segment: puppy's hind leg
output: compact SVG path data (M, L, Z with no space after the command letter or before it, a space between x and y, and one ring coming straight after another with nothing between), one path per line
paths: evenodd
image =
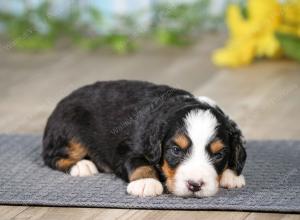
M87 155L87 147L82 144L74 139L73 139L66 144L62 146L56 146L55 149L52 145L52 148L45 146L43 154L45 163L52 168L65 172L69 173L73 176L89 176L99 173L95 165L92 161L84 159Z

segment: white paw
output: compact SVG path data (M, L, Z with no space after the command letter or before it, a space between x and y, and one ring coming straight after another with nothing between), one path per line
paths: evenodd
M237 176L232 170L228 169L226 169L223 173L221 177L220 183L220 187L221 186L225 188L241 188L241 187L245 186L245 179L243 175L241 175Z
M143 197L150 196L154 196L161 195L163 192L163 187L160 181L157 180L152 178L143 178L145 179L141 179L130 182L127 187L127 192L132 195Z
M80 176L78 177L86 176L90 176L94 175L98 173L98 171L95 165L92 161L88 160L79 160L70 170L70 175L73 176Z

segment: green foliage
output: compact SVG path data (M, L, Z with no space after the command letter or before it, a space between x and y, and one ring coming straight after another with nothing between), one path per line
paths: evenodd
M137 20L142 12L115 18L119 23L121 28L108 31L105 28L105 22L101 12L97 9L92 7L81 8L75 4L62 16L51 15L51 0L43 0L41 4L34 8L27 8L24 13L18 15L11 13L0 11L0 24L4 25L6 37L8 41L8 47L13 47L17 49L32 51L41 51L53 48L61 41L70 45L75 45L88 50L95 50L102 47L108 47L118 54L124 54L133 51L137 48L137 38L144 37L145 32L138 30L141 28L137 26ZM191 43L195 36L194 35L203 29L209 20L216 22L216 18L210 18L208 14L209 0L195 0L195 3L173 4L157 4L154 9L155 15L155 21L152 26L152 28L145 34L153 37L160 44L181 46Z
M6 19L1 19L5 27L7 36L10 41L15 43L14 47L17 49L40 50L48 49L54 47L59 37L65 35L74 38L78 35L78 31L75 26L75 23L79 16L78 12L73 12L62 18L56 18L49 15L50 5L47 0L45 1L36 8L26 10L23 14L19 15L8 14L4 12L1 12L0 17ZM41 27L41 26L47 31L40 31ZM37 25L36 21L40 21Z
M10 41L10 45L18 49L41 49L48 48L53 46L53 41L49 35L44 35L38 32L32 20L34 14L32 10L28 10L23 14L18 16L2 12L0 15L0 19L5 25L7 37L8 37Z
M118 54L125 54L134 50L136 47L135 43L133 41L129 36L120 34L113 34L106 36L105 42L113 49L113 51L117 53Z
M43 1L38 7L26 10L22 15L15 15L2 12L0 14L0 19L5 26L7 37L11 45L12 46L17 49L23 49L35 51L49 49L55 47L58 41L63 40L68 42L90 50L94 50L104 46L108 43L111 48L118 53L125 53L131 50L133 47L129 39L126 35L103 35L96 33L95 27L101 27L102 21L102 17L101 12L94 8L88 7L84 9L80 9L74 5L73 6L70 11L63 16L54 16L50 14L51 10L51 6L50 1ZM84 22L82 18L83 13L89 20ZM42 26L46 31L40 31L41 27ZM39 20L39 24L35 22Z
M175 45L179 46L189 44L193 38L193 34L197 33L204 28L204 26L210 19L208 7L210 2L207 0L196 0L191 3L183 3L179 4L165 3L158 4L155 8L156 16L157 18L154 27L154 36L158 42L164 45Z
M277 33L276 35L280 43L284 53L287 57L300 61L300 38L295 36L285 34L281 33Z
M155 37L157 41L158 42L163 45L169 45L182 46L188 44L189 41L185 34L180 31L176 30L168 30L164 28L158 28L155 32Z

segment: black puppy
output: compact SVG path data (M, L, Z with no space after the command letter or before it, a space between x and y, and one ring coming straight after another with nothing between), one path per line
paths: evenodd
M245 186L245 179L241 174L246 158L244 143L241 132L234 121L228 118L218 106L210 99L206 97L196 97L186 91L162 85L157 85L146 82L121 80L100 82L80 88L59 102L56 108L48 120L43 139L43 157L46 165L61 171L68 172L73 176L87 176L102 172L112 172L124 180L129 182L127 189L128 194L140 196L155 196L163 193L163 184L165 183L168 191L180 196L192 196L201 197L214 195L218 190L219 186L230 188Z

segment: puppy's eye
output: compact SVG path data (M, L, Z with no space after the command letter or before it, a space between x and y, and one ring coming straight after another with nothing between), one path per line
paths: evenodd
M171 149L173 154L175 155L179 155L181 153L181 149L177 146L175 144L174 147L173 145Z
M224 157L224 152L222 151L219 152L214 154L213 157L213 158L215 161L220 160Z

